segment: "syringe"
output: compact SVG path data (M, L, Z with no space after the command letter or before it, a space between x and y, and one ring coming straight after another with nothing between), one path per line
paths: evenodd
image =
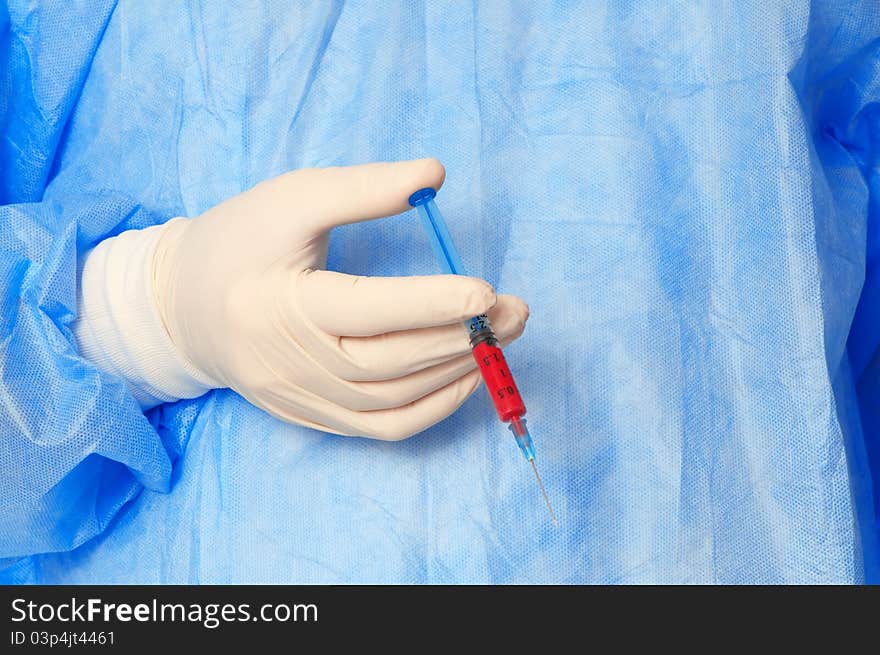
M525 406L491 326L487 315L481 314L465 322L473 354L499 418L509 426L521 451L533 469L554 525L558 524L535 462L536 457L533 443L526 425ZM437 258L446 273L466 276L465 269L434 199L437 192L431 188L424 188L410 195L409 204L417 209Z

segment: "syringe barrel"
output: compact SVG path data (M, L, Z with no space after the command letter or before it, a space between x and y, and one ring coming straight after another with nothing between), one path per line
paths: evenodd
M526 410L524 403L502 352L495 339L479 342L473 347L472 352L499 417L504 422L508 422L525 414Z

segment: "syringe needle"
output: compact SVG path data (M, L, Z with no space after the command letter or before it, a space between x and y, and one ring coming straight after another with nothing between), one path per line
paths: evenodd
M544 499L549 511L553 523L555 527L558 527L558 522L549 500L540 476L537 469L536 464L534 459L529 459L542 493Z

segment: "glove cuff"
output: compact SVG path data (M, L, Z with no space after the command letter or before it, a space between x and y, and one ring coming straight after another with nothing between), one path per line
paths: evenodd
M167 224L139 230L130 230L104 241L83 256L80 263L80 283L78 287L78 318L72 327L80 354L102 370L122 378L144 410L160 403L200 396L210 389L220 386L191 365L172 341L163 325L153 290L153 254Z

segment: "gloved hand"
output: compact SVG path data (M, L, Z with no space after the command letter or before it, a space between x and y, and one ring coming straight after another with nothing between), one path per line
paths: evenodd
M452 414L477 387L480 380L461 321L488 311L499 339L506 344L521 334L528 316L527 305L513 296L498 296L483 280L449 275L386 278L351 276L325 270L329 229L344 224L387 216L409 210L408 197L419 188L442 186L445 171L436 159L296 171L268 180L192 219L176 218L161 226L125 233L102 243L87 256L82 268L80 316L74 330L83 355L126 379L143 404L199 395L212 387L229 387L280 419L342 434L401 440Z

